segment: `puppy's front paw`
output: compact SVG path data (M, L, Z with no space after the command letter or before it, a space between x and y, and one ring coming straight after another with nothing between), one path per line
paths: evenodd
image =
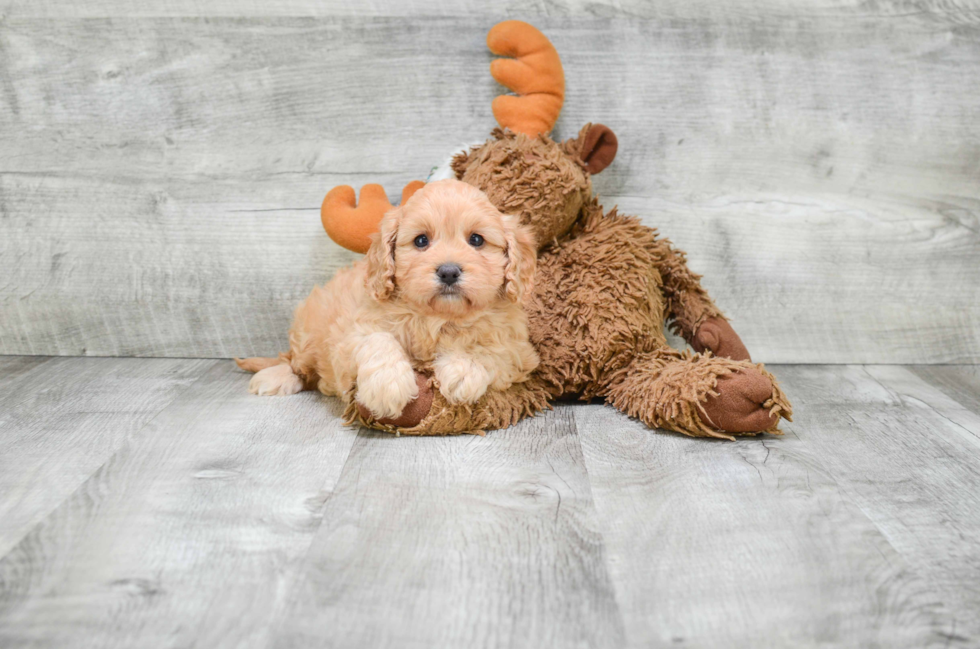
M381 367L371 372L359 372L358 379L356 401L367 408L376 419L399 418L407 405L418 396L418 387L414 371L408 362L400 361L388 366Z
M437 360L435 364L435 376L440 385L440 391L450 404L466 403L471 404L479 400L485 393L492 379L487 369L482 365L464 356L449 356Z
M249 392L261 396L286 396L298 393L304 388L301 380L292 370L290 365L283 363L258 371L251 379L249 385Z

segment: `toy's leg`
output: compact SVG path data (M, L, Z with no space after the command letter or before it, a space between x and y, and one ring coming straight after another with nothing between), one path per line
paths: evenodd
M608 390L607 401L619 409L651 426L675 431L694 436L705 436L733 439L732 434L778 433L779 418L791 419L791 407L772 375L760 365L713 356L676 352L671 349L638 355L632 365L618 374Z
M666 316L671 320L671 329L683 337L699 354L709 350L716 356L721 356L735 360L751 360L745 345L700 283L701 276L691 271L687 265L685 253L673 247L668 239L657 239L651 245L663 283L663 294L667 302Z
M645 288L638 291L636 287L656 285L655 305L627 305L627 315L636 316L637 312L655 306L659 312L650 316L657 322L641 325L642 329L660 328L664 319L670 320L671 329L679 334L699 352L711 351L714 355L740 360L749 360L749 354L743 343L700 283L700 276L688 267L684 252L675 248L668 239L658 237L657 232L639 222L636 218L620 215L614 209L606 214L594 199L582 208L584 215L571 240L564 243L552 265L559 270L561 278L574 279L571 286L590 286L605 274L619 278L622 284L635 287L628 293L633 296L643 295ZM604 295L593 295L588 318L592 327L599 323L590 314L613 314L622 309L620 297L609 292L607 304L599 304ZM549 254L539 258L539 273L549 267ZM595 250L605 250L605 259L597 260ZM596 265L610 265L608 272ZM615 259L609 251L615 251Z
M393 419L375 419L352 399L345 414L349 422L356 421L362 425L405 435L452 435L464 433L481 434L485 431L506 428L549 407L548 402L554 395L539 378L534 377L523 383L513 385L505 390L488 390L477 403L452 405L447 402L431 378L417 373L419 397L408 405L400 417Z

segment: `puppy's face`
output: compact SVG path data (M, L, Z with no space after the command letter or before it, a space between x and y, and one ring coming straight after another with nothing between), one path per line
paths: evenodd
M499 299L520 300L533 277L535 258L534 246L528 231L516 224L516 219L501 214L480 191L468 184L455 180L444 180L425 185L406 204L390 211L382 221L379 236L368 252L369 281L377 299L391 299L394 294L422 311L453 318L486 308Z

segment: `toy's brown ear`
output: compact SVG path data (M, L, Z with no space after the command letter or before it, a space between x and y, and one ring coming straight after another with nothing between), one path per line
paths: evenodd
M581 148L579 154L588 171L592 174L598 174L611 164L616 155L618 147L618 139L611 129L601 124L593 124L585 134L580 136Z

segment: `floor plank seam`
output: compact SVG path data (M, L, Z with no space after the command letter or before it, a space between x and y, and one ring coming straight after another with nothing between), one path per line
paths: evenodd
M599 507L593 489L593 478L582 442L581 432L576 418L572 416L569 420L574 427L575 438L582 461L582 468L586 476L586 482L589 491L588 496L596 515L596 519L600 526L599 533L602 543L602 552L603 564L606 571L613 594L613 598L616 608L616 615L626 646L631 646L631 641L623 612L621 588L613 577L614 573L610 558L610 544L601 523L602 518L600 514ZM660 429L650 431L656 433L668 432ZM574 407L576 403L562 404L564 405Z
M280 617L272 623L269 633L269 641L265 649L272 649L281 635L283 626L287 621L289 611L293 609L295 601L298 596L297 588L301 585L305 575L303 568L307 565L319 532L324 523L324 513L330 500L334 495L336 488L340 483L350 460L351 453L356 443L356 439L347 448L347 454L341 467L337 478L332 488L328 490L321 488L318 493L319 503L319 514L317 523L310 533L310 540L297 562L298 567L288 591L285 595ZM368 429L358 426L357 436L359 437ZM321 397L329 399L336 399L336 397Z
M0 555L0 561L2 561L19 547L26 539L47 522L49 516L76 496L80 490L84 489L91 479L98 475L138 438L150 426L167 410L192 388L206 378L207 371L214 367L218 363L205 364L205 359L186 359L190 360L199 360L205 366L201 368L201 375L181 389L177 390L174 396L161 407L136 430L129 435L83 480L69 493L49 510L44 515L37 523L29 528L15 541L11 543L9 549L4 554ZM33 368L31 372L47 363L47 361Z
M914 565L914 557L902 551L889 532L878 520L871 509L861 504L861 500L848 478L838 475L836 471L826 464L821 462L818 466L834 484L841 498L848 504L856 509L874 528L882 539L901 562L898 568L906 572L912 579L920 582L927 591L935 595L939 606L938 617L949 624L951 630L947 631L934 630L936 634L947 640L946 647L952 640L960 637L954 635L958 620L956 611L947 605L944 589L929 575ZM885 385L866 369L867 365L862 364L856 366L876 384L889 394L895 396L904 403L903 397L894 390ZM806 447L810 445L805 437L800 436L793 428L795 424L791 423L785 427ZM884 561L891 565L889 558L876 547L877 551ZM855 426L860 425L851 418ZM820 459L820 455L816 453L815 458Z
M953 425L954 429L959 432L959 436L980 450L980 437L976 433L950 418L934 406L922 400L909 395L905 395L881 382L878 378L868 371L867 366L861 366L861 371L869 377L884 390L895 397L900 403L904 405L910 400L925 407L931 412L937 415L942 419ZM954 397L942 392L942 394L958 405L966 410L971 409Z

